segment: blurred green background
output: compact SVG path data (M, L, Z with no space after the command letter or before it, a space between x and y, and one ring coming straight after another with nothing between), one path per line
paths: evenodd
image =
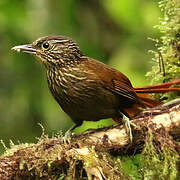
M156 0L83 0L5 0L1 0L0 3L0 137L8 146L10 138L14 142L35 142L37 136L41 136L42 130L38 123L40 123L45 127L45 132L51 135L61 130L65 131L73 124L69 117L61 110L59 106L51 96L46 83L45 69L36 61L34 57L27 54L22 54L11 51L11 48L16 45L29 43L40 37L48 35L63 35L68 36L77 41L85 55L95 58L108 64L126 74L135 86L147 85L149 82L145 76L146 72L151 69L151 59L152 55L148 53L148 49L154 49L154 43L148 39L148 37L159 38L159 32L152 27L158 23L158 19L161 15L158 5ZM98 123L98 127L104 123L113 123L108 120ZM84 127L94 127L95 122L90 125L86 123Z

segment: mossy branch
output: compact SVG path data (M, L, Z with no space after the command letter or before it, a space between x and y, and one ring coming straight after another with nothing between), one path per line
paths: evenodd
M118 179L119 177L128 178L128 176L123 173L121 163L114 159L114 155L131 154L135 155L135 154L143 151L147 156L148 152L152 152L153 148L149 148L149 144L153 144L154 149L154 156L156 151L161 152L168 149L176 154L177 157L180 152L180 147L175 140L180 137L180 99L171 102L143 112L139 116L131 121L136 125L132 127L133 135L133 139L132 144L129 140L129 136L124 125L116 125L106 128L95 130L90 130L78 135L73 135L71 139L64 139L64 137L57 137L49 138L43 134L37 144L33 144L15 145L4 153L0 158L0 180L15 179L63 179L68 177L71 179L91 178L96 176L96 179ZM148 149L146 145L148 142Z

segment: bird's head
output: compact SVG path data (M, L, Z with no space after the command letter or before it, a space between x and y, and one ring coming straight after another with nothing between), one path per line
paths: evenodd
M60 36L47 36L38 39L32 43L30 44L16 46L11 49L14 50L18 52L23 52L27 53L32 54L38 57L43 64L48 68L55 67L60 66L58 67L71 66L77 63L82 55L79 46L71 39L66 37Z

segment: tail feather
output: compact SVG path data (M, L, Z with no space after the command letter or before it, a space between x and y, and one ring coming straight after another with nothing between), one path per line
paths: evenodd
M146 86L142 87L137 87L133 88L136 90L134 91L143 90L147 90L145 89L149 90L152 89L150 90L155 89L164 89L167 88L168 90L170 86L175 85L176 85L180 84L180 79L175 79L177 80L174 80L170 82L157 85ZM173 89L174 88L170 88L171 89L172 89L173 92ZM180 88L177 89L180 90Z
M135 87L135 92L138 93L164 93L174 91L179 91L180 89L180 88L167 88L169 87L165 88L153 88L155 87L148 89L136 89Z
M142 110L141 109L142 106L138 104L134 104L131 108L127 108L123 109L123 115L124 113L127 117L132 118L139 114Z
M146 107L152 108L158 105L162 104L163 103L159 101L151 98L149 95L150 94L143 94L137 93L137 95L140 100L145 106Z
M126 113L124 114L131 118L139 114L142 110L143 109L149 107L147 108L152 108L158 105L162 104L163 103L159 101L151 98L149 95L150 94L145 94L137 93L138 98L140 99L140 103L135 104L130 108L126 108L122 110Z
M162 104L163 103L157 100L153 99L152 99L148 93L164 93L172 91L180 91L180 87L169 88L173 85L177 85L180 84L180 79L177 79L170 82L166 83L165 83L158 85L146 86L142 87L138 87L134 88L135 91L140 101L139 103L134 104L131 108L127 108L123 109L124 113L129 117L131 118L135 116L141 112L142 110L142 108L147 108L145 107L152 108L158 105Z

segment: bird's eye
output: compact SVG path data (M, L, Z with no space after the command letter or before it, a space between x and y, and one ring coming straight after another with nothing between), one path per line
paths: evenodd
M50 43L47 42L43 43L42 47L45 49L48 49L50 45L48 44Z

